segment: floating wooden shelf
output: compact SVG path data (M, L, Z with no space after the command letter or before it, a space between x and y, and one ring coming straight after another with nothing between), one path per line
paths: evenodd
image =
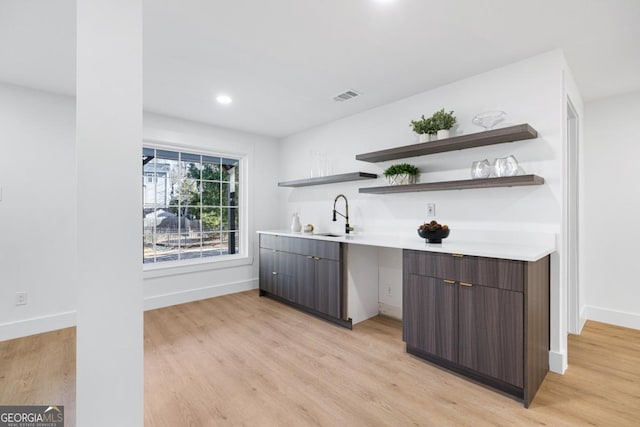
M429 191L456 190L482 188L503 187L539 185L544 184L544 178L536 175L522 175L522 176L476 179L422 183L403 185L392 185L377 187L360 188L358 192L362 193L381 194L410 192Z
M312 178L280 182L279 181L278 186L283 187L300 187L335 183L371 179L375 179L379 176L376 174L361 172L355 172L349 173Z
M537 131L528 124L521 124L508 127L475 133L457 136L431 142L422 143L399 147L356 155L356 160L371 162L377 162L425 155L503 143L537 138Z

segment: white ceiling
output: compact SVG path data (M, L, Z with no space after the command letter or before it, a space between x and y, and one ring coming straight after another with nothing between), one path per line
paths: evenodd
M144 102L147 110L259 134L281 137L556 48L563 48L585 101L640 89L640 0L460 0L456 1L412 0L391 0L385 4L371 0L149 0L144 2ZM75 0L0 0L0 81L73 95L75 84ZM345 103L336 103L331 97L347 89L355 89L363 95ZM215 104L214 97L223 91L234 98L233 104L226 107Z

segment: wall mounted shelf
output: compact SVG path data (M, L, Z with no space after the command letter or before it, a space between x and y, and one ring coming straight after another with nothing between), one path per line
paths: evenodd
M339 174L334 175L304 179L279 182L278 187L299 187L319 185L353 181L369 179L376 179L379 175L365 172L355 172L351 173Z
M537 138L537 131L528 124L521 124L508 127L457 136L431 142L422 143L399 147L356 155L356 160L371 162L377 162L425 155L503 143Z
M536 175L524 175L520 176L463 180L422 183L403 185L393 185L377 187L360 188L359 193L382 194L428 191L457 190L483 188L506 187L519 186L540 185L544 184L544 178Z

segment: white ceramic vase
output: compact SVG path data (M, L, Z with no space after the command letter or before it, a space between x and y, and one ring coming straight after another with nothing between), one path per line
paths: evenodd
M291 231L296 233L301 231L302 227L299 216L296 212L292 216Z
M431 138L429 137L432 135L428 134L418 134L418 140L420 143L429 142Z
M445 139L450 137L450 130L448 129L442 129L437 131L437 138L438 140Z
M387 184L390 185L401 185L414 184L416 181L416 177L415 175L403 174L397 174L399 175L394 175L386 176Z

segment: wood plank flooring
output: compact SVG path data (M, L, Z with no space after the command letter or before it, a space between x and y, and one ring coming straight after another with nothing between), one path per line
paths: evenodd
M582 335L569 337L570 366L565 376L549 373L528 411L518 401L433 366L405 353L400 322L380 316L357 325L350 331L312 317L249 291L237 294L145 312L145 426L467 426L562 425L637 426L640 419L640 331L588 322ZM75 362L74 350L75 330L69 329L0 343L0 404L64 403L69 426L73 426Z

